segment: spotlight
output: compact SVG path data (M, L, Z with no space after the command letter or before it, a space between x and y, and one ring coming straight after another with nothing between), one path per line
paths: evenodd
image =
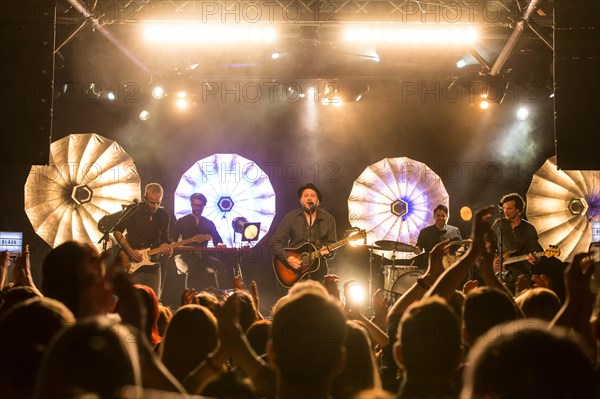
M114 101L116 98L115 93L111 91L107 93L107 99L110 101Z
M86 97L90 100L97 100L101 97L102 91L95 83L91 83L85 87L85 89Z
M489 102L487 100L483 100L482 102L481 100L480 107L482 109L488 109L489 107Z
M495 75L493 76L489 75L483 77L482 81L483 87L482 86L481 96L489 102L501 104L506 94L508 87L508 83L507 79L500 75Z
M260 233L260 222L248 222L245 217L237 217L233 219L232 224L235 233L241 234L241 242L248 242L257 241Z
M187 100L183 98L180 98L176 100L176 107L181 110L187 109L189 105Z
M370 87L369 85L366 85L364 89L357 95L355 96L355 100L356 102L361 101L364 97L365 95L369 93Z
M470 221L472 218L472 212L471 208L467 206L463 206L460 210L460 216L463 221Z
M529 111L526 108L522 107L520 108L519 108L516 114L517 118L522 121L526 120L527 119L529 115Z
M143 121L147 121L150 117L151 116L149 111L145 110L142 110L139 115L139 119Z
M275 52L275 54L274 52L271 56L271 58L275 60L275 59L279 59L280 57L280 53Z
M365 289L357 283L351 283L348 287L345 293L346 295L346 302L350 302L354 304L359 305L364 304L366 297Z
M457 68L461 69L465 67L466 65L466 61L463 59L461 59L457 61L456 66Z
M164 98L166 94L163 88L159 86L157 86L152 89L152 96L156 99L160 99Z
M181 91L177 92L177 97L180 98L185 98L187 97L187 93L184 91Z

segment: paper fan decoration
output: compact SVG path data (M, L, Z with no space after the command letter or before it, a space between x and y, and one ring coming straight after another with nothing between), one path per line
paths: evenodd
M123 210L122 205L131 203L133 199L140 197L140 178L132 159L117 142L92 133L93 134L72 134L51 144L49 166L32 166L25 185L25 211L36 233L53 248L68 240L97 244L102 236L96 225L103 216Z
M229 247L234 246L234 241L239 244L241 238L235 235L232 226L233 220L238 217L244 217L249 222L260 222L260 233L259 240L266 235L275 216L276 197L269 178L256 163L236 154L215 154L198 161L182 175L174 197L174 208L176 219L191 213L190 196L194 193L199 192L206 196L207 202L203 216L213 221L225 244ZM258 241L248 243L254 246Z
M432 210L439 204L448 205L448 194L439 176L425 164L406 157L386 158L367 167L359 177L354 181L348 202L349 212L349 220L352 226L367 230L367 242L372 243L378 240L390 240L412 244L416 243L420 230L434 222Z
M576 253L588 251L592 238L592 223L600 220L600 171L566 171L557 169L556 157L552 157L546 161L534 175L530 186L527 192L527 219L537 228L540 243L545 249L550 245L558 245L561 252L560 259L569 262Z

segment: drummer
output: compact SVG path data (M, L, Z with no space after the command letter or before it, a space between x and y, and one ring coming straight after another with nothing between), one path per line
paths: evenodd
M428 255L432 248L438 243L442 241L448 240L452 241L461 240L461 234L459 228L447 224L448 214L448 207L442 204L436 206L433 212L435 223L421 230L418 237L414 252L421 256L416 257L413 265L423 269L427 267L428 263Z

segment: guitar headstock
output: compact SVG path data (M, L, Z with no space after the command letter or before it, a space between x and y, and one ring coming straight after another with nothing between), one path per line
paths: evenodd
M555 257L560 256L561 252L558 246L556 245L549 245L549 246L545 251L545 256L548 257Z
M212 239L212 236L207 234L203 234L201 235L197 235L192 238L193 243L194 242L201 243L208 241Z
M366 240L367 234L365 229L361 229L351 233L348 238L350 242L354 242L353 243L360 240Z

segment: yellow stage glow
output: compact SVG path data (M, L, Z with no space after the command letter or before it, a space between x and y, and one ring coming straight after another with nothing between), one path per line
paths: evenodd
M181 21L170 21L162 23L155 22L145 27L144 32L144 36L147 41L154 43L235 43L273 43L277 38L277 32L271 27L262 27L254 24L240 25L241 24L223 25L208 24L198 21L187 22Z
M441 28L437 24L429 28L422 29L412 28L386 27L350 27L345 30L343 34L343 39L349 42L372 43L407 44L457 45L466 45L474 43L479 37L478 31L472 27L460 27L452 26Z

